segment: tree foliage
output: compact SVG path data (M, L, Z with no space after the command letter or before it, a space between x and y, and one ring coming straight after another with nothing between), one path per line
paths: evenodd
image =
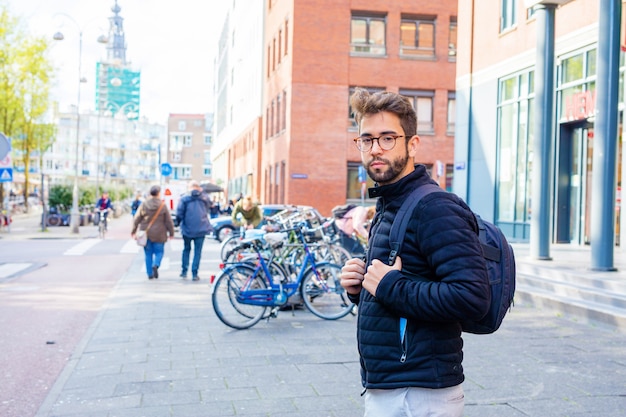
M11 16L5 5L0 5L0 131L12 139L14 165L24 167L25 183L28 184L31 157L41 154L50 147L56 133L54 125L44 122L51 105L50 90L52 83L53 66L48 56L50 46L49 41L42 37L28 36L21 28L19 19ZM24 186L24 196L26 202L28 189Z

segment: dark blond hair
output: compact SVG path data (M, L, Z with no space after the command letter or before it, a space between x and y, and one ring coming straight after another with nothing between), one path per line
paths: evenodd
M414 109L410 101L405 97L399 94L386 91L371 93L365 89L357 87L350 98L350 104L360 131L360 124L363 117L385 111L395 114L399 117L407 141L417 133L417 117Z

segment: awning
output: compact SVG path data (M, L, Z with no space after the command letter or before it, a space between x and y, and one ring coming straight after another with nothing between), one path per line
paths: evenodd
M201 184L200 184L202 188L205 193L210 193L223 192L223 188L215 184L209 183L203 183Z

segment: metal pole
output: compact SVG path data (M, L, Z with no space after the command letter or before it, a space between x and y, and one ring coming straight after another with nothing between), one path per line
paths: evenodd
M75 170L73 190L73 196L71 214L71 220L70 224L71 228L71 233L75 234L79 234L79 208L78 210L79 196L78 182L79 172L79 154L80 132L80 108L81 86L82 58L82 29L79 32L79 52L78 75L77 113L76 129Z
M621 5L620 0L600 0L598 49L597 58L596 123L593 148L593 159L591 217L591 270L616 271L613 262L615 243L615 209L617 141L619 78L619 48Z
M100 151L100 136L101 132L100 121L101 111L99 103L98 104L98 110L97 108L98 113L97 118L98 116L97 123L97 153L96 176L96 184L95 195L97 199L100 194L99 191L99 173Z
M550 226L551 198L551 175L553 124L554 78L554 43L554 25L556 4L541 4L536 6L537 38L537 45L535 75L535 136L533 146L532 186L530 249L531 257L541 260L551 260L550 249L551 231Z

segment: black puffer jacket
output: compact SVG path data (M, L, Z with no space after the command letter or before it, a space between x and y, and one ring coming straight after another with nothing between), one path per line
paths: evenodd
M460 320L479 319L486 314L490 299L490 292L485 262L478 239L476 219L468 208L456 195L443 191L426 195L418 205L408 226L401 256L403 271L390 271L379 284L375 298L364 289L354 301L359 303L358 340L362 370L362 383L366 388L387 389L402 387L444 388L460 384L464 379L462 364L463 355ZM415 171L393 184L369 189L370 197L378 197L376 218L371 230L368 263L374 258L386 263L389 255L389 234L392 222L403 201L416 187L432 181L423 166L417 165ZM406 334L402 344L399 325L400 317L407 318Z

